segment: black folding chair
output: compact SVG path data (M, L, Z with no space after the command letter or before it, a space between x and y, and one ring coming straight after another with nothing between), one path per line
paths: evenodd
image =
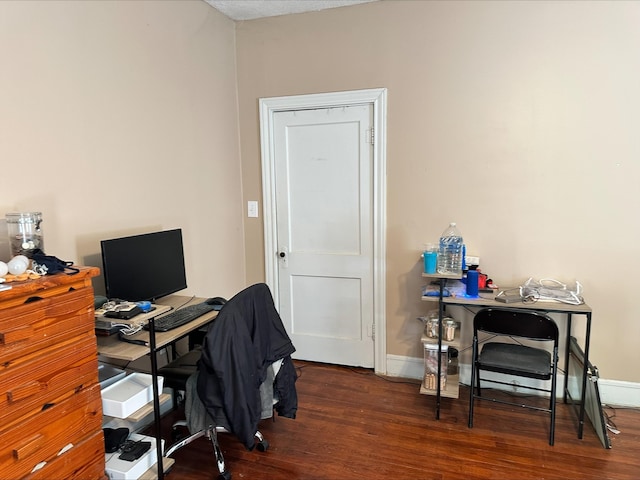
M472 365L468 427L473 428L474 399L488 399L496 402L550 413L549 445L554 445L556 402L556 389L558 354L558 326L549 316L536 312L505 308L487 308L478 312L474 318ZM551 384L546 388L522 385L518 384L518 388L544 392L550 395L548 408L523 403L482 396L480 381L511 386L514 384L494 379L481 378L481 371L486 371L547 381ZM518 343L510 343L493 340L511 336L512 342L524 339L540 342L542 347L547 343L549 349L533 347ZM484 342L480 351L479 338L480 331L493 336L488 341Z

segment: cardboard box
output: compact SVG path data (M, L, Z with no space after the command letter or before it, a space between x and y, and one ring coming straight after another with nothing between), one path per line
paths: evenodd
M135 372L105 388L101 391L103 410L104 415L121 418L126 418L153 400L152 375ZM163 377L157 377L158 391L161 392L163 385Z
M151 443L151 448L136 461L127 461L119 459L120 452L111 453L105 455L106 464L105 469L110 480L136 480L142 476L148 469L157 464L156 438L137 434L131 434L128 440L141 441L146 441ZM161 444L164 452L164 439Z

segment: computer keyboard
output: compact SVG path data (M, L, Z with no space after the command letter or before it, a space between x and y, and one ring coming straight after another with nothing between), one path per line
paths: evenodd
M181 326L195 319L208 312L215 310L216 306L207 304L206 302L190 305L183 307L154 320L154 330L160 332L165 332ZM149 329L148 323L144 329Z

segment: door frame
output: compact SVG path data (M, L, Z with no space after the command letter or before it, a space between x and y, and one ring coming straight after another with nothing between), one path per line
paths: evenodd
M277 237L275 185L274 114L281 111L326 108L368 104L372 104L374 137L372 170L373 176L373 277L374 367L376 373L386 374L386 208L386 132L387 88L371 89L280 97L263 98L259 100L263 202L265 261L265 270L266 282L272 290L275 300L279 299L277 256L278 246Z

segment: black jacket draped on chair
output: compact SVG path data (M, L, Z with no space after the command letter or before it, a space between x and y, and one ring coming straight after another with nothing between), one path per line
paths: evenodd
M274 380L274 397L278 400L274 407L278 414L290 418L295 418L297 409L297 394L295 388L296 372L290 356L295 350L275 307L268 285L261 283L247 288L236 295L227 302L207 331L199 364L197 391L210 416L220 425L224 425L249 449L253 448L254 436L261 418L260 386L267 376L267 368L275 361L285 359Z

